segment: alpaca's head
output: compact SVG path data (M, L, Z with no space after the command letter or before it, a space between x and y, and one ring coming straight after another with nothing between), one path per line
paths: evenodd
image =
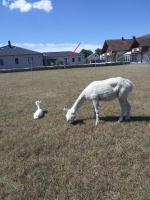
M64 111L68 112L66 114L66 118L67 122L72 123L73 123L76 117L75 113L70 109L68 109L64 108Z

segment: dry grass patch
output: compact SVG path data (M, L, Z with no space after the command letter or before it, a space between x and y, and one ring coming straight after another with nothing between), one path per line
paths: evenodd
M127 65L123 66L96 68L96 72L91 68L33 72L33 83L31 72L20 73L0 74L0 179L0 199L27 200L27 199L78 200L83 199L88 200L125 200L129 199L136 200L148 200L150 196L150 172L149 168L150 160L150 78L150 65ZM135 85L133 92L130 96L129 100L132 106L132 118L130 122L124 123L117 123L117 118L120 112L119 104L115 101L102 104L101 115L101 124L95 127L95 121L91 117L91 104L87 102L83 105L77 115L80 123L72 125L66 123L63 111L63 106L71 106L84 87L93 80L98 80L117 76L122 76L131 79ZM41 99L47 112L42 120L33 120L33 113L36 108L34 103L37 99Z

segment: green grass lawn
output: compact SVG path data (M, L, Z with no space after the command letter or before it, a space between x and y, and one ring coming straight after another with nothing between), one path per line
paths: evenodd
M131 65L90 68L72 69L41 71L28 72L0 74L0 199L27 200L113 200L150 200L150 65L141 65ZM92 107L91 102L85 102L79 110L77 117L83 123L78 123L71 125L66 122L63 110L64 106L71 107L74 102L82 90L93 80L101 80L106 78L122 76L133 81L134 85L133 91L129 97L129 101L132 107L132 118L130 122L117 123L117 117L121 114L118 101L104 102L100 111L101 123L95 128L95 120L91 118L91 111ZM37 120L33 120L33 114L36 109L34 102L39 99L43 101L43 108L47 111L44 118Z

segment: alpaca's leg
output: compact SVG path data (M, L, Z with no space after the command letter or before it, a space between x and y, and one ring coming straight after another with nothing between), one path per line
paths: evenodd
M119 99L119 101L121 110L121 114L118 121L121 122L123 121L123 118L124 116L127 111L127 103L126 99L123 98Z
M126 100L127 107L127 111L126 115L125 120L129 120L130 119L131 107L127 99Z
M92 107L92 116L95 120L96 118L96 114L94 104ZM99 103L99 101L97 106L99 110L99 105L100 107Z
M99 101L97 100L93 100L93 105L96 115L96 121L95 125L97 125L99 122Z
M92 118L96 119L96 114L94 106L92 108Z

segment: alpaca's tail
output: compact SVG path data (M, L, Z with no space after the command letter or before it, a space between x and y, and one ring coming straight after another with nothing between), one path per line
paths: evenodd
M118 97L121 98L127 98L129 94L133 89L133 84L130 80L126 79L124 79L120 84L119 82L120 88L119 86Z
M133 89L133 85L134 86L132 82L129 80L124 78L120 78L118 82L114 88L113 87L113 91L117 94L118 98L127 98L129 94Z

